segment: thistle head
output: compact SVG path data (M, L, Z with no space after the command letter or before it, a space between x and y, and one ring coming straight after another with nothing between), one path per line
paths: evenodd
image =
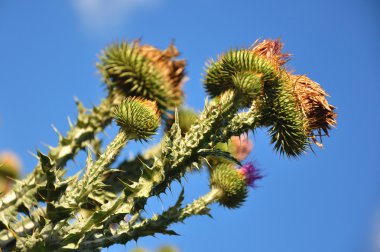
M299 106L303 114L307 121L306 128L307 133L308 132L309 136L318 146L322 146L322 144L318 142L315 136L322 136L322 132L328 136L328 132L336 123L335 119L337 116L334 111L335 107L329 104L326 98L328 95L321 87L319 84L313 81L307 77L303 75L291 75L290 80L294 86L294 92L296 96Z
M182 60L174 60L180 54L172 43L166 50L161 50L149 45L140 45L140 41L134 41L130 43L124 42L114 44L105 49L103 53L100 57L100 61L97 65L110 93L119 97L126 97L133 96L156 101L159 109L162 113L172 110L181 104L183 99L183 93L181 88L184 81L186 61Z
M222 163L214 168L211 173L210 178L210 184L211 188L217 189L221 191L221 196L217 199L218 203L228 208L236 208L240 207L245 200L248 193L247 184L245 179L238 170L233 167L233 165Z
M282 51L284 44L278 39L274 40L268 39L266 39L260 42L257 40L254 44L250 50L253 53L258 56L259 56L263 57L271 62L276 68L277 69L281 68L290 58L290 54L284 53Z
M119 127L127 133L130 139L141 140L146 140L156 133L157 130L160 125L160 114L157 107L156 102L140 98L134 97L127 97L122 101L120 105L116 106L114 110L114 117Z

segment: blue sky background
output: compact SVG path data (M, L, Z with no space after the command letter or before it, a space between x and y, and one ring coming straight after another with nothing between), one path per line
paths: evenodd
M170 0L76 0L56 1L38 0L32 1L0 1L0 150L9 149L18 153L22 159L25 174L31 171L37 160L27 153L43 147L42 143L56 145L57 137L49 125L53 124L62 131L68 130L67 117L75 118L76 111L72 97L77 96L88 106L99 103L104 91L95 67L97 55L103 47L116 40L142 38L144 42L163 48L173 39L188 61L187 71L190 79L185 86L187 104L198 110L202 108L205 95L200 82L206 60L232 47L249 46L258 38L282 38L286 51L294 55L290 65L300 74L305 74L321 84L332 97L328 100L338 108L338 126L331 133L331 137L325 140L325 148L295 160L287 160L274 154L264 131L258 131L254 138L255 149L247 160L256 160L265 175L258 188L250 191L249 199L241 209L231 211L215 205L212 211L214 218L195 217L172 227L183 236L175 237L160 236L138 240L138 245L152 249L163 244L173 244L182 251L251 251L270 252L274 251L305 252L380 252L380 170L378 149L380 138L379 88L380 56L380 3L374 0L266 1L237 0L233 1L207 0L178 1ZM189 202L208 190L206 174L191 175L187 194ZM136 246L133 242L125 246L114 246L107 251L127 251ZM80 158L77 164L69 163L72 171L84 165ZM133 145L123 153L124 158L136 149ZM161 208L161 203L153 200L150 207L156 207ZM109 130L111 137L116 130Z

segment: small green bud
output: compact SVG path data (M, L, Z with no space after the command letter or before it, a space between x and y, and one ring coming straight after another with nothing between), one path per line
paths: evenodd
M156 102L151 101L144 99L133 97L128 97L119 105L115 108L114 113L114 117L117 123L122 129L122 130L126 131L130 139L140 140L144 140L148 139L155 134L157 130L160 125L160 119L159 112L157 107Z
M231 165L226 164L222 163L213 169L210 178L210 186L213 188L218 189L222 191L221 197L217 201L222 205L228 208L236 208L240 207L245 200L247 196L248 192L247 185L244 178L237 169L236 169Z

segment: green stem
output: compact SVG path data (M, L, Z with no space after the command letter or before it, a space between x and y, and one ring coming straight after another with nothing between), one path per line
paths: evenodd
M214 202L220 197L222 193L219 189L213 188L210 192L194 201L183 208L173 210L161 215L143 221L118 234L105 236L95 239L86 241L82 243L78 251L85 251L91 249L105 248L115 244L124 244L134 239L135 240L142 237L155 235L156 233L160 233L159 229L163 227L167 227L172 224L182 222L189 217L196 215L201 215L208 214L209 210L208 206Z
M112 142L110 143L105 151L94 164L90 163L87 168L86 172L82 180L71 190L69 192L66 197L62 197L60 201L61 201L62 205L69 203L70 204L75 203L69 207L79 208L79 204L86 202L88 197L91 192L101 189L102 185L102 181L99 179L114 161L117 156L123 148L127 143L129 139L129 134L121 129Z
M58 146L50 149L49 156L55 164L56 168L61 168L65 166L66 162L74 157L80 150L84 149L88 142L94 139L95 135L106 127L111 121L112 97L103 100L99 106L93 108L91 113L86 114L83 108L79 112L76 125L68 130L66 137L60 137ZM20 208L29 209L36 204L35 196L37 195L38 187L43 186L46 182L45 174L42 170L39 162L32 173L23 180L16 183L13 188L0 202L0 220L5 226L9 226L10 220L9 216L16 216L16 214Z

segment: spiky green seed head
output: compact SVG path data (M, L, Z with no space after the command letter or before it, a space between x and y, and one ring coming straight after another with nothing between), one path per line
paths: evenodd
M161 50L149 45L140 45L139 41L134 41L130 43L124 42L114 44L105 49L100 57L100 61L97 66L105 82L110 93L123 97L133 96L156 101L158 107L162 114L173 109L181 104L183 99L182 84L184 83L185 69L186 62L183 60L174 60L180 54L172 43L166 50Z
M272 40L268 39L260 42L257 40L251 48L245 49L232 50L224 54L216 61L210 61L207 67L207 72L204 81L205 88L210 96L215 97L229 89L234 89L238 90L243 94L248 95L250 99L257 97L261 88L265 85L270 85L277 75L279 75L282 67L289 59L290 54L282 53L283 45L280 40Z
M130 139L139 140L146 140L156 133L157 130L160 125L160 119L159 112L157 107L156 102L151 101L135 97L127 97L122 103L115 108L114 113L114 117L118 125L123 130L127 133Z
M293 91L293 87L289 82L286 73L277 81L277 84L270 87L266 87L266 91L261 108L262 119L261 123L269 128L268 131L271 138L271 142L274 146L274 150L288 157L296 157L305 153L308 147L308 137L306 129L306 121L298 105Z
M243 176L231 165L222 163L213 169L210 176L210 187L218 189L222 191L221 197L216 201L220 204L228 208L237 208L241 206L246 199L248 192L247 185Z
M248 49L240 49L236 50L232 50L221 56L217 61L209 63L205 77L203 81L205 89L210 96L214 98L229 90L237 91L236 92L238 100L240 102L239 106L246 107L250 106L256 99L262 99L265 86L271 86L277 79L280 72L272 63L272 62L264 57L254 54Z

